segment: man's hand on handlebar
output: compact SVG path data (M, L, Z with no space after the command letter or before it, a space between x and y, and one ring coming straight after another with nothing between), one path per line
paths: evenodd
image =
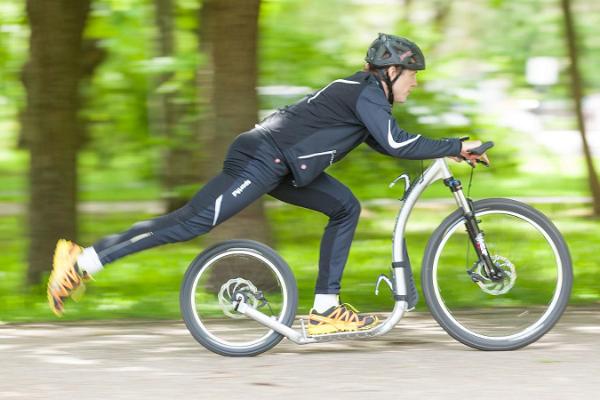
M483 142L476 140L474 141L463 141L461 151L460 157L451 157L454 161L460 162L464 160L467 161L473 168L478 161L486 165L489 165L489 159L485 153L479 154L471 153L470 150L480 147Z

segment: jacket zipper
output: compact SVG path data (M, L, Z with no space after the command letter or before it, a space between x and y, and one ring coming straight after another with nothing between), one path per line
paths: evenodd
M337 151L335 150L330 150L332 151L327 151L323 152L315 153L299 156L296 158L301 159L306 159L329 154L331 157L330 161L330 165L332 165L334 160L335 155Z

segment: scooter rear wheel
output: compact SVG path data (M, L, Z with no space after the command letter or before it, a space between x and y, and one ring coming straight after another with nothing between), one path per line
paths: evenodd
M291 326L294 320L297 306L298 296L296 282L292 272L286 262L271 248L258 242L247 240L230 240L211 247L199 254L189 267L183 280L180 295L180 305L183 318L187 327L196 340L210 351L226 356L252 356L260 354L272 348L282 340L282 335L235 310L234 303L236 297L242 296L247 304L285 325Z

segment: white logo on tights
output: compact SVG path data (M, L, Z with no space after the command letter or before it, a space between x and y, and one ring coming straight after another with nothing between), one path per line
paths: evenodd
M244 189L250 185L251 183L251 181L249 180L245 180L239 187L235 189L232 193L233 196L236 197L242 193Z

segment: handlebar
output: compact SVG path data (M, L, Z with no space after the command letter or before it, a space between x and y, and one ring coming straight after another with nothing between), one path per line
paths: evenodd
M468 153L477 155L481 155L494 146L494 142L490 141L486 142L485 142L478 147L469 150Z
M468 154L481 155L485 153L485 152L494 146L494 142L490 141L482 143L480 146L468 150ZM480 159L477 159L476 162L482 164L489 167L489 163L484 160ZM473 166L470 161L463 157L473 168L474 164Z

